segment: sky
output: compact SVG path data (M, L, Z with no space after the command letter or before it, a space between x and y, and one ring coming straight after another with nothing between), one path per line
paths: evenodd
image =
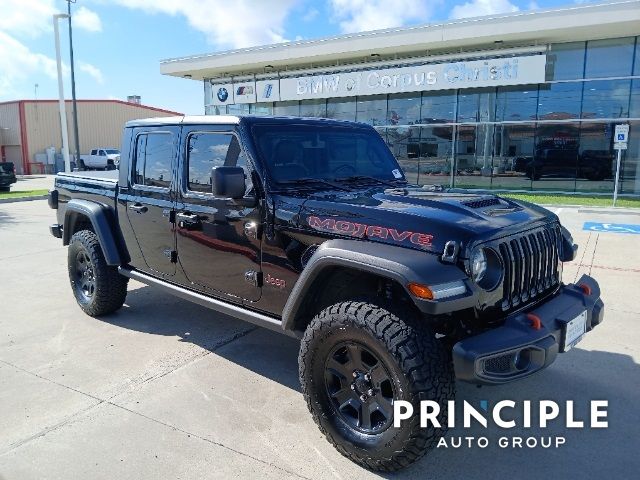
M500 13L553 8L586 0L328 0L323 2L316 0L79 0L71 4L77 99L126 99L127 95L140 95L144 104L188 114L204 114L203 85L198 81L164 76L159 73L159 60L245 47L401 26L405 26ZM67 2L63 0L0 0L0 102L19 99L52 99L58 96L52 14L67 11ZM67 19L60 21L65 97L71 97Z

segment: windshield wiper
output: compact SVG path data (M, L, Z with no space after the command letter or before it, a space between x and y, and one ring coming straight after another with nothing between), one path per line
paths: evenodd
M352 176L336 178L335 181L340 182L346 182L353 183L358 182L363 180L372 181L382 185L393 187L397 187L399 179L395 181L382 180L378 178L372 176L364 175L352 175Z
M296 185L300 185L321 184L329 186L335 189L346 191L350 191L350 189L327 180L318 178L305 177L301 178L286 180L282 180L277 182L278 184L295 186Z

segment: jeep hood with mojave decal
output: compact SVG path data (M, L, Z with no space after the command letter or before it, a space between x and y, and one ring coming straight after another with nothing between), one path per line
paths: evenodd
M452 240L459 243L462 256L472 240L476 243L515 233L557 220L557 216L548 210L526 202L519 202L491 195L456 193L450 191L436 192L418 187L391 189L380 187L371 187L349 192L323 191L310 194L300 210L298 227L308 228L337 237L356 238L428 251L439 254L443 252L445 244Z

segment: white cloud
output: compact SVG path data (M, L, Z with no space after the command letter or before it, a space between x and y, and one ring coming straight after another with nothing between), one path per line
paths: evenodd
M102 31L102 26L100 18L95 12L81 5L74 13L72 10L72 19L74 27L77 27L84 30L91 32L98 32Z
M90 76L99 84L104 84L104 77L100 69L91 64L84 62L79 62L78 67L81 71L86 73Z
M206 35L208 41L220 47L240 48L264 44L276 43L286 41L284 34L284 22L298 0L236 0L232 2L221 0L115 0L121 5L129 8L142 10L149 13L160 13L176 16L182 16L186 19L190 26Z
M496 14L518 12L519 8L508 0L473 0L460 5L455 5L451 11L450 17L456 19L482 16Z
M32 37L36 37L52 29L52 16L57 10L54 5L54 0L2 0L0 3L0 30L19 35L26 35Z
M315 19L319 14L319 10L315 8L313 8L308 11L302 16L302 20L306 22L309 22Z
M0 98L6 99L19 93L15 90L15 86L36 75L44 75L50 79L55 80L57 77L56 61L45 55L31 51L28 47L5 32L0 31L0 64L2 64L2 69L0 69ZM68 74L68 67L63 65L63 73Z
M430 20L434 7L441 1L417 0L397 0L390 2L386 0L330 0L330 6L334 20L338 22L342 31L348 33L374 30L401 26L411 22L418 22L423 23Z

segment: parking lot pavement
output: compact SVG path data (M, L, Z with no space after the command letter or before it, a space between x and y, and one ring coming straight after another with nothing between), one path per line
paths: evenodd
M39 190L44 189L48 190L52 188L54 183L55 175L31 175L23 176L21 175L17 177L17 182L11 186L11 191L22 191Z
M66 275L66 249L46 231L55 216L43 200L0 205L0 263L2 270L2 306L0 320L0 479L172 478L373 478L379 476L358 467L339 455L320 434L307 411L297 383L297 341L232 319L131 281L126 306L115 314L98 320L85 316L75 304ZM503 399L576 401L577 415L584 418L587 399L609 399L609 429L565 429L563 424L553 424L549 430L519 428L507 432L509 436L564 436L567 444L557 449L501 449L493 441L506 433L496 428L455 429L446 436L486 436L493 442L488 448L441 448L393 478L486 478L490 471L493 478L594 477L629 478L640 468L637 406L640 402L640 312L636 290L640 282L640 257L635 246L638 235L588 232L581 231L583 221L640 223L638 213L612 214L578 209L556 209L581 246L579 258L564 270L565 282L589 272L600 281L606 306L605 322L569 353L561 356L546 372L508 386L478 388L458 383L458 398L477 404L483 399L492 404Z

